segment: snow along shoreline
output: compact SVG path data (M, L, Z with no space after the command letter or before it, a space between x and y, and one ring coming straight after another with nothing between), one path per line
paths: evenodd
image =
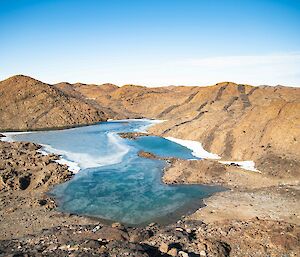
M204 149L201 143L197 141L180 139L172 137L167 137L165 138L183 146L191 150L192 150L192 154L196 157L204 159L210 159L217 160L222 158L219 155L212 153L209 152ZM250 171L261 173L260 171L255 168L255 164L254 161L217 161L220 163L227 165L232 165L232 164L236 165L240 168Z
M80 170L80 169L79 165L75 162L68 160L64 158L60 155L58 160L56 160L54 161L62 165L66 165L70 171L74 174L78 173ZM13 139L13 135L32 133L36 133L34 132L30 132L25 131L27 132L8 132L2 133L5 137L0 138L1 141L6 142L18 142ZM43 155L47 155L55 153L47 149L51 146L40 144L38 144L42 146L43 147L36 151L42 154Z
M221 157L216 154L208 152L203 148L201 143L196 141L190 140L185 140L172 137L166 137L166 139L167 139L183 146L191 150L192 150L192 154L196 157L206 159L221 159Z
M71 160L68 155L74 155L73 153L62 150L56 149L46 144L38 144L43 147L36 151L44 155L54 154L59 155L59 159L54 161L62 165L66 165L70 171L74 174L78 173L81 169L88 168L93 168L93 167L109 165L115 163L114 159L117 157L115 155L113 159L112 156L104 156L98 160L94 160L96 161L90 160L89 163L97 164L95 166L91 166L85 167L82 163ZM161 123L165 120L159 120L139 119L135 119L113 120L111 119L106 122L117 122L140 121L144 121L148 123L148 124L143 125L135 130L138 132L146 132L149 127L155 124ZM37 131L25 131L23 132L6 132L2 133L5 137L0 138L0 141L12 142L16 142L13 137L15 135L33 133L37 133ZM109 139L115 144L120 144L116 141L118 136L113 133L109 135ZM123 147L122 151L121 153L121 157L129 151ZM117 156L118 162L121 162L120 156ZM122 146L119 145L120 149ZM104 157L105 161L102 160Z
M200 142L192 140L186 140L173 137L164 137L168 140L172 141L185 147L191 150L193 155L198 158L206 159L210 159L217 160L222 158L218 155L205 150ZM256 169L254 161L249 160L247 161L217 161L225 165L230 165L234 164L243 169L249 171L261 173L260 171ZM107 122L138 121L145 121L149 122L149 123L135 130L141 132L147 132L148 128L156 124L166 121L167 120L155 120L141 119L113 120L111 119ZM60 159L54 161L63 165L67 165L70 171L71 171L75 174L79 172L81 168L78 163L68 160L60 156ZM2 133L5 137L0 138L1 141L14 142L13 135L28 133L36 133L33 131L27 132L10 132ZM37 151L43 154L46 155L53 153L49 148L51 147L42 144L42 148Z

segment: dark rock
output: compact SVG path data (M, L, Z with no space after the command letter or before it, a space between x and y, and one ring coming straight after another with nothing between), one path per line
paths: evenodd
M19 178L19 182L20 186L19 186L21 190L25 190L29 187L31 180L31 179L29 175L27 176L21 177Z
M43 206L47 204L47 200L46 199L42 199L38 201L39 205Z

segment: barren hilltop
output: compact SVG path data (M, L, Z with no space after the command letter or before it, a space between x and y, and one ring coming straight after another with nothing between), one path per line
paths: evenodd
M73 84L64 82L53 85L47 84L29 77L18 75L0 82L0 130L27 130L60 128L91 124L109 119L140 118L160 119L165 121L150 128L149 134L165 137L169 136L201 142L205 150L219 155L223 161L240 161L253 160L260 173L244 170L234 164L224 165L215 160L201 160L195 161L175 159L170 160L170 166L164 171L163 182L173 184L182 184L197 183L222 185L231 190L216 194L205 200L205 207L169 226L161 227L153 224L143 228L129 228L119 224L108 226L87 218L59 213L54 210L55 204L45 193L56 183L61 183L71 176L67 168L53 161L59 157L54 155L44 156L38 152L39 146L31 143L16 143L0 142L0 199L0 219L7 221L0 224L0 254L11 254L14 250L31 255L61 255L72 253L76 255L95 254L130 256L293 256L299 255L300 215L300 208L298 204L300 199L300 88L261 86L257 87L229 82L224 82L204 87L194 87L174 86L153 88L131 85L119 87L113 84L93 85L79 83ZM145 158L156 158L150 153L144 153Z
M0 82L0 130L8 131L11 130L26 130L52 128L58 128L75 126L94 123L108 119L100 108L97 108L83 99L80 99L64 93L64 92L50 85L26 76L17 75Z

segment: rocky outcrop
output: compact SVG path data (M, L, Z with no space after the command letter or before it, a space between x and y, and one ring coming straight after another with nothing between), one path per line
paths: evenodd
M139 137L147 136L151 136L151 135L147 133L135 132L121 132L123 133L118 133L118 135L122 138L124 138L134 140L138 138Z
M60 165L55 162L53 162L59 158L57 155L44 155L38 152L40 146L33 143L19 142L0 142L0 191L4 192L5 191L25 190L29 191L36 190L40 190L47 191L52 186L56 184L61 183L69 179L73 174L64 166Z
M193 256L222 257L233 256L237 257L244 256L296 256L299 251L298 236L300 228L283 222L266 221L254 219L247 222L238 221L221 223L207 224L195 221L181 221L177 224L161 227L154 225L143 228L133 228L124 226L118 227L99 224L97 225L66 225L43 230L34 236L28 236L12 240L6 240L0 241L0 254L5 255L13 254L33 256L135 256L139 257L142 256L171 256L186 257Z
M59 164L54 161L60 158L56 155L44 155L39 152L40 146L32 143L20 142L0 142L0 221L0 236L0 240L9 239L18 237L29 234L33 234L46 228L49 228L63 224L93 224L92 220L76 216L60 214L55 211L56 203L47 193L54 185L64 182L70 179L73 174L69 171L67 166ZM0 247L0 255L3 248Z
M106 114L102 111L99 105L95 106L81 99L65 93L57 88L26 76L18 75L0 82L0 130L6 131L11 130L25 130L53 128L69 127L93 123L106 120L107 118Z
M189 160L173 159L170 166L165 169L163 176L163 182L169 184L222 184L228 186L228 184L225 178L228 173L228 171L226 167L216 161L206 160L202 160L198 161L194 160Z

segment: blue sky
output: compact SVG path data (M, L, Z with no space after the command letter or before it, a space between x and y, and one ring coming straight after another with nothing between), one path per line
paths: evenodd
M95 83L111 82L120 85L131 83L151 86L176 85L206 85L224 81L234 81L238 83L300 86L300 0L293 0L181 0L20 0L0 0L0 80L15 74L25 74L50 83L61 81Z

